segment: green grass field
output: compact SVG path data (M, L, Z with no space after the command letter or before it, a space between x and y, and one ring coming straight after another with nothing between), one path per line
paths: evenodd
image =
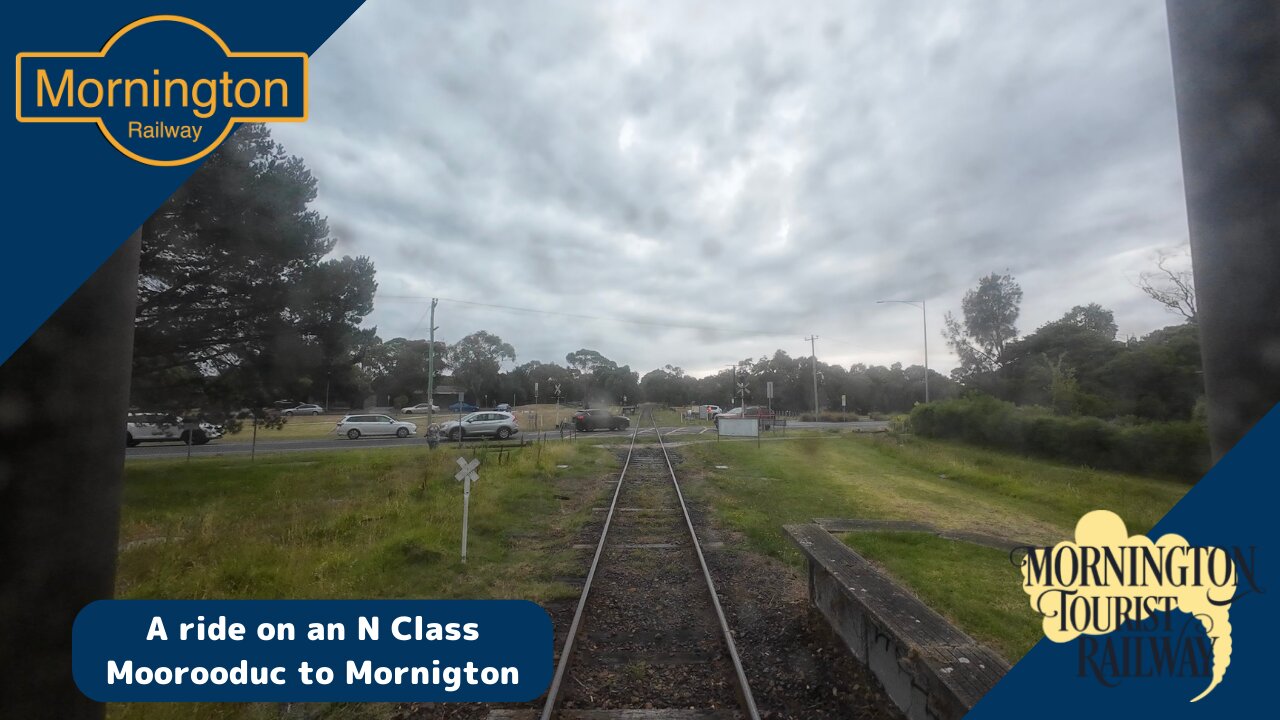
M471 499L469 565L459 562L462 488L453 478L455 452L419 447L262 457L257 460L214 458L196 460L131 462L126 469L118 594L130 598L165 598L520 597L544 600L570 591L549 579L565 572L568 547L526 542L526 537L551 538L583 523L588 500L569 492L612 468L613 458L586 446L547 444L538 463L536 449L513 450L507 464L498 464L496 453L483 461Z
M1090 510L1106 507L1122 515L1132 533L1147 532L1189 488L1186 484L1060 465L961 445L892 435L818 434L784 442L763 443L733 442L694 444L683 447L684 471L703 474L692 494L712 505L722 523L742 536L751 549L786 560L799 568L804 559L780 530L784 524L807 522L816 517L901 519L927 522L941 529L974 531L1035 543L1053 543L1071 537L1078 518ZM1014 661L1036 640L1039 624L1017 583L1017 572L1003 552L917 533L849 533L844 538L954 622Z
M544 446L540 461L536 449L513 450L503 465L494 452L484 456L471 497L468 563L460 562L462 490L453 476L455 452L414 447L263 457L252 463L245 459L203 458L193 461L133 461L126 466L117 586L118 598L524 598L542 602L576 596L577 590L559 578L582 574L570 545L575 533L586 522L616 464L612 454L586 445L563 443ZM111 718L387 718L395 715L394 705L140 704L112 704Z
M957 625L1011 661L1021 657L1043 636L1040 620L1029 610L1028 597L1020 587L1021 575L1003 551L914 532L888 533L846 533L842 539L865 557L880 565L912 590L931 607L948 616Z
M541 448L514 449L505 465L492 452L483 459L471 506L470 563L459 562L461 487L453 479L455 451L412 444L404 447L235 458L130 461L126 466L117 595L126 598L526 598L541 602L570 598L577 592L560 578L582 574L582 561L569 546L609 487L598 481L616 472L615 455L588 442L556 442ZM1132 532L1146 532L1189 487L1183 484L1058 465L960 445L895 436L816 432L768 442L687 442L678 447L688 497L712 510L732 548L778 557L798 568L803 560L781 533L782 525L824 516L917 519L944 529L970 530L1046 544L1069 537L1079 516L1104 507L1120 513ZM921 533L846 534L843 538L963 628L1014 661L1038 638L1038 627L1004 553ZM112 718L245 717L384 718L395 714L389 707L356 705L293 706L136 704L111 706Z

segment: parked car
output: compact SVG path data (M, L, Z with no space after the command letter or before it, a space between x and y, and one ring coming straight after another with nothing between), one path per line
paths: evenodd
M495 406L495 410L507 412L510 412L512 409L511 405L506 403L500 403Z
M466 437L477 436L493 436L500 440L504 440L519 432L518 420L511 413L496 411L472 412L458 421L450 421L441 425L439 432L450 440L457 441Z
M348 415L339 420L335 428L335 432L340 435L345 435L348 439L355 440L365 436L395 436L401 438L406 438L417 433L417 425L411 422L396 420L388 415L372 414Z
M195 423L193 428L182 418L171 413L149 412L130 412L126 419L126 447L134 447L143 442L178 442L202 445L219 438L225 433L223 427L206 422Z
M436 413L440 412L440 408L434 404L425 402L419 404L403 408L401 409L402 414L429 413Z
M766 407L760 406L748 406L744 407L740 407L719 413L715 419L717 430L719 427L719 419L728 417L731 418L741 417L748 418L757 418L763 430L770 430L776 417L775 413Z
M722 413L723 411L721 407L717 405L704 405L700 407L700 416L705 419L714 420L716 416Z
M324 412L324 408L315 404L301 404L291 408L283 410L282 414L286 416L301 415L306 415L317 416Z
M589 409L576 412L573 416L574 428L579 431L590 431L598 429L618 430L628 428L630 424L629 418L620 415L616 415L606 409Z
M448 410L455 412L474 412L479 409L477 406L466 402L456 402L448 406Z

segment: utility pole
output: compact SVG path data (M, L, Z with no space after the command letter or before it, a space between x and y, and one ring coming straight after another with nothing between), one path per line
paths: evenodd
M812 335L804 339L811 342L811 364L813 383L814 411L815 421L819 412L818 393L816 363L816 343L817 335Z
M428 409L428 428L433 424L434 404L434 334L437 329L434 322L435 310L438 302L438 298L432 298L430 309L429 336L428 399L427 397Z
M730 405L732 405L732 401L738 393L737 380L737 363L732 364L726 364L725 367L731 368L731 400Z

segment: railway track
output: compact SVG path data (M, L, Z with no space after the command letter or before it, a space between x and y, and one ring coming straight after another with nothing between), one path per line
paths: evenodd
M540 718L726 718L760 718L674 469L672 455L659 432L657 446L637 444L638 426L632 435L579 602L558 661Z

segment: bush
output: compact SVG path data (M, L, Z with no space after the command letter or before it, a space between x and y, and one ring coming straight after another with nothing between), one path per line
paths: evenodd
M1094 417L1064 417L1051 415L1041 408L1021 407L987 396L976 395L917 406L910 415L910 428L920 436L958 440L973 444L1025 453L1076 464L1143 474L1168 476L1191 480L1197 480L1210 466L1210 453L1206 430L1202 422L1162 422L1142 423L1107 421Z
M807 422L841 422L861 420L863 418L855 413L842 413L834 411L825 410L817 415L811 412L803 412L793 417L795 420Z

